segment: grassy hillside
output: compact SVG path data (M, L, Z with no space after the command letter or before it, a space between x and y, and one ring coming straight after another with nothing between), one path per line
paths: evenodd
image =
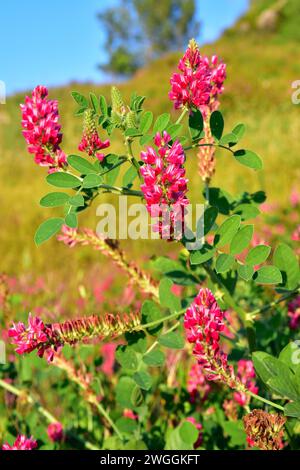
M278 2L266 1L255 1L249 13L242 19L216 43L203 48L203 53L218 53L228 65L228 75L225 93L221 101L228 132L237 122L244 122L248 129L243 146L253 149L261 155L265 163L265 170L260 173L252 172L230 159L227 153L219 153L214 185L221 185L229 192L236 193L248 186L249 190L265 189L271 201L277 200L283 205L288 204L290 188L299 184L300 168L300 107L291 103L291 83L300 78L300 63L296 59L298 55L298 30L294 25L300 21L299 4L298 0L287 2L277 30L270 33L258 31L254 25L262 10ZM25 93L9 98L5 106L0 105L0 159L1 177L0 200L2 213L0 239L1 270L16 274L29 271L40 273L59 271L64 275L82 269L82 276L95 255L88 250L69 250L52 240L44 247L36 248L32 240L36 226L46 217L45 210L38 207L38 201L48 190L43 180L44 170L37 167L27 153L21 134L19 104L24 98ZM126 83L121 86L124 96L128 98L133 90L147 96L146 106L156 113L170 110L172 106L168 99L169 78L176 65L180 54L172 54L151 64ZM73 85L51 90L51 97L59 99L64 135L64 151L72 152L76 151L81 130L81 119L73 117L75 107L69 93L73 88L85 94L91 90L109 96L109 86ZM201 194L201 183L195 171L197 165L196 156L190 153L188 164L188 171L190 179L190 190L194 197ZM93 208L81 223L96 229L97 219ZM128 243L132 257L140 253L141 244ZM165 245L149 243L153 251L165 249ZM251 25L247 33L240 26L247 21ZM115 150L121 147L121 140L116 140ZM67 266L64 259L68 254L69 258Z
M299 22L300 8L300 4L298 0L252 0L251 5L247 14L243 16L231 30L231 31L240 32L242 31L261 34L263 32L268 38L273 40L276 42L286 42L292 40L299 40L300 38Z

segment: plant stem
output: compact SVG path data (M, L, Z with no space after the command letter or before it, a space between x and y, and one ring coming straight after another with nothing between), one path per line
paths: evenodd
M299 287L294 290L269 303L264 306L253 311L248 313L247 316L252 317L253 317L268 310L273 307L282 302L300 293L300 287Z
M126 138L126 144L128 149L128 153L129 159L131 163L135 168L137 172L138 176L141 182L142 178L140 172L140 167L138 162L135 158L133 154L132 147L132 141L130 138Z
M157 340L152 343L152 344L147 350L145 353L145 355L151 352L158 344L158 340ZM177 328L180 324L179 322L176 322L174 325L164 332L164 334L170 333L171 332Z
M110 417L109 415L101 404L97 401L96 396L95 399L94 404L98 410L100 414L102 414L105 419L107 420L111 427L115 432L122 442L124 439L121 433L116 425ZM92 401L91 402L92 404Z
M120 161L113 166L107 170L106 170L101 173L99 173L99 176L102 176L117 168L123 164L127 161L127 157L124 156L119 158L121 158L121 161Z
M55 418L52 414L39 403L33 399L33 397L26 392L18 389L17 388L1 379L0 380L0 386L8 391L14 395L19 397L26 398L28 404L35 406L38 412L46 418L49 423L56 423L60 421ZM88 449L93 450L100 450L88 441L83 441L80 437L76 435L71 432L67 432L68 436L76 440L82 444Z
M149 323L139 325L133 329L133 331L137 331L144 330L148 328L150 328L166 321L169 320L173 319L184 313L185 313L186 309L180 311L178 311L172 314L162 318Z
M17 388L1 379L0 380L0 386L8 391L13 394L19 397L22 396L22 397L26 396L27 400L28 403L35 406L38 412L44 416L50 423L55 423L59 421L47 410L41 405L37 402L26 392L22 391L18 389Z
M98 187L101 189L106 189L107 191L120 193L122 194L140 197L144 196L142 192L137 190L132 190L127 188L112 186L103 184Z
M261 396L254 393L248 390L245 392L247 393L252 397L262 402L280 410L280 411L284 411L284 408L280 405L277 404L262 397Z
M177 120L175 124L180 124L183 119L188 111L188 108L186 107L184 107L182 112L178 119Z
M230 151L233 155L234 153L234 152L231 148L224 145L218 144L205 143L201 144L197 143L199 144L194 144L190 146L184 148L184 151L187 151L195 148L208 146L209 147L217 147Z

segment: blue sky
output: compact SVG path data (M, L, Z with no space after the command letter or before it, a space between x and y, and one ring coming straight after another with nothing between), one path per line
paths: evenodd
M100 82L105 81L105 77L97 68L96 64L105 59L105 51L100 49L103 44L103 33L96 18L96 13L106 6L114 4L116 0L23 0L6 0L1 6L0 49L0 80L5 82L8 94L33 88L36 84L43 84L49 86L65 84L72 80ZM249 0L197 0L198 8L198 17L202 24L201 35L199 39L201 43L213 41L247 9Z

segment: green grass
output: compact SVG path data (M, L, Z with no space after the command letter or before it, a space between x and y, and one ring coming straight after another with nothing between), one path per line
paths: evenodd
M218 152L217 172L212 185L220 185L232 194L245 190L254 191L260 189L266 190L270 201L279 201L284 207L288 202L291 188L299 182L300 170L300 141L299 137L300 107L291 103L291 83L300 78L300 64L297 60L299 48L297 40L291 33L283 35L282 31L293 30L295 15L291 14L291 18L281 25L280 34L268 36L252 32L246 35L232 30L214 44L203 48L203 52L210 54L217 53L228 65L228 75L225 93L221 100L221 109L224 114L228 132L236 123L243 122L247 125L247 132L242 145L259 153L264 160L265 171L257 173L239 165L225 152ZM88 268L95 257L88 249L69 251L54 240L39 248L34 247L33 236L36 228L43 219L47 217L46 210L39 207L38 201L48 190L43 177L46 171L34 165L21 135L19 105L24 99L25 94L19 94L8 99L7 104L0 107L0 147L1 181L0 197L2 214L0 238L1 270L13 274L30 271L39 274L51 271L60 272L64 275ZM133 90L147 96L146 107L157 114L171 110L173 105L168 101L169 79L177 64L179 54L171 54L149 65L129 81L121 85L122 92L127 100ZM63 148L68 153L76 151L81 132L81 119L73 116L75 105L70 95L71 89L87 94L89 90L109 96L109 86L83 85L73 84L68 86L50 90L51 98L57 98L62 119L64 138ZM202 185L196 171L197 163L196 155L192 153L188 156L188 175L190 179L190 192L194 198L201 197ZM80 224L96 228L97 220L94 207L82 217ZM149 242L142 248L145 255L147 247L155 254L170 248L156 242ZM141 243L125 243L133 258L141 254ZM116 134L113 150L121 150L122 144L120 137ZM57 214L57 210L49 210L49 214ZM105 263L102 257L99 262Z

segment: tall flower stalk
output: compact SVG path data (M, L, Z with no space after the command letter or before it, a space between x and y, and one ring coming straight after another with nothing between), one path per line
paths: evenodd
M89 229L84 229L81 231L64 226L62 227L62 233L58 235L58 240L62 241L68 246L73 247L77 245L90 246L99 251L110 259L127 274L131 282L137 285L141 290L141 291L158 299L158 289L155 283L148 274L143 271L133 262L129 262L126 258L124 251L120 249L118 241L99 236L93 231Z
M28 326L21 322L14 324L9 330L9 336L17 347L16 352L21 355L37 350L38 355L41 357L45 354L48 361L53 361L55 354L66 344L74 345L79 342L86 342L95 339L102 340L105 338L114 338L135 329L140 323L140 318L138 314L132 313L128 314L118 315L107 314L100 316L93 315L88 317L84 317L80 319L70 320L60 323L45 324L40 318L29 315Z

